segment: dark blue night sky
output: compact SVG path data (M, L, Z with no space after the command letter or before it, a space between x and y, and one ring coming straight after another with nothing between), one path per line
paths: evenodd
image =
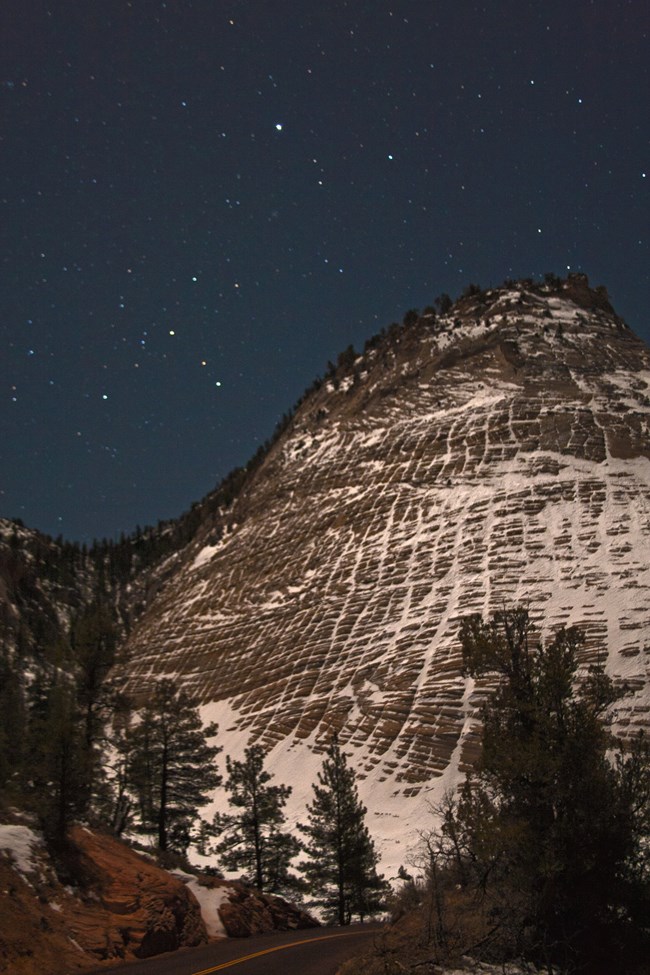
M455 297L469 282L496 286L506 278L585 270L594 284L606 284L616 310L648 340L648 6L640 0L571 1L359 0L105 0L95 3L6 0L0 13L0 268L0 514L70 540L109 536L180 514L235 466L246 462L328 360L445 291Z

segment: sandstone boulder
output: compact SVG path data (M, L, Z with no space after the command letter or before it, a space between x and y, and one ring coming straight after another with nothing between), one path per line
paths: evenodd
M70 834L71 845L59 867L66 875L64 879L58 876L48 852L41 842L34 842L31 860L27 868L16 862L10 851L0 851L0 972L15 975L69 975L94 969L100 964L147 957L181 947L205 943L208 939L197 900L184 883L114 838L77 827Z
M219 907L219 914L227 936L237 938L279 930L292 930L309 928L319 926L319 922L301 909L279 897L264 894L239 882L221 881L216 880L212 883L223 886L228 899L223 899ZM211 883L208 880L202 879L201 884Z
M77 826L70 835L79 854L82 870L90 877L90 891L70 920L75 937L86 949L101 958L126 957L143 958L184 946L195 946L208 940L197 899L182 881L112 837L94 833Z

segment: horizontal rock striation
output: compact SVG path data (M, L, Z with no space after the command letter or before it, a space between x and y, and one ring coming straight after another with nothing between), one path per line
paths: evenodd
M555 287L515 286L463 298L444 319L424 314L415 325L395 330L308 396L234 504L223 524L196 536L176 572L135 627L128 642L130 689L144 696L155 676L173 675L203 702L228 701L235 728L269 747L302 740L317 748L334 730L363 757L362 773L411 796L451 766L463 768L474 756L473 716L482 691L461 675L458 624L462 615L526 603L543 634L572 623L586 629L585 664L600 659L627 690L618 712L619 727L630 730L647 724L650 616L650 352L614 314L603 292L576 278Z

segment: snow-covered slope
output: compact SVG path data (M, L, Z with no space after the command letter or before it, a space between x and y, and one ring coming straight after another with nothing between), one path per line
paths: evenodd
M428 802L456 780L473 755L476 688L460 674L459 619L469 612L489 613L506 605L526 603L543 633L569 623L586 629L585 663L601 657L612 675L629 686L617 718L622 729L648 724L648 653L650 610L650 352L612 312L603 291L591 291L583 278L548 287L519 285L461 299L444 320L425 315L411 328L394 329L346 370L342 368L304 402L237 499L225 526L197 535L176 572L135 627L128 644L130 688L143 697L156 676L171 675L202 700L206 716L219 721L225 751L236 756L253 740L271 749L270 768L294 786L293 813L301 818L327 740L335 729L363 779L361 791L388 869L403 861L414 830L427 824Z

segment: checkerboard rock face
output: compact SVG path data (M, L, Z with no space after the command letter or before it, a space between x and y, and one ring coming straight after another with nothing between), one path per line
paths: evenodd
M461 299L446 319L425 314L412 326L397 328L307 396L228 512L201 530L179 559L179 567L135 627L129 642L129 687L143 698L155 676L173 675L203 703L222 702L231 720L229 730L270 747L320 746L336 728L342 741L362 756L362 775L412 795L451 766L464 769L475 754L475 713L482 689L460 674L459 618L524 603L545 636L562 625L578 624L587 633L582 663L600 660L628 690L618 709L617 726L625 732L648 724L648 668L650 636L650 351L613 312L602 289L590 290L585 279L574 278L555 288L516 286Z

